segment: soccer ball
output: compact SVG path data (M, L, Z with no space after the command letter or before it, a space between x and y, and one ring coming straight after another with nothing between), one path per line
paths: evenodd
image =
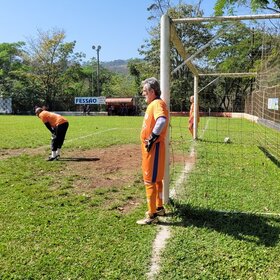
M224 139L224 143L230 143L231 141L229 137L225 137Z

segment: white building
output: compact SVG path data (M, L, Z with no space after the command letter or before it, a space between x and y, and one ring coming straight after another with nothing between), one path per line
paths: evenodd
M11 114L12 112L12 98L6 98L0 97L0 114Z

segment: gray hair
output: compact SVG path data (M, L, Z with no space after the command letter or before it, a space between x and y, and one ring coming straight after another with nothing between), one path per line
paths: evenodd
M149 78L148 78L141 82L142 86L147 85L149 90L152 89L155 91L156 96L158 96L158 98L161 94L160 85L157 79L153 77Z
M35 110L35 114L38 116L43 110L41 107L37 107Z

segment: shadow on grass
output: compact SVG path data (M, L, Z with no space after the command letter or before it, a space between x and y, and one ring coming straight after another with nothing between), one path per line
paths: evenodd
M280 161L274 156L265 148L261 146L258 146L259 149L264 153L266 157L270 159L279 169L280 167Z
M203 228L208 228L232 236L236 239L254 243L258 245L263 245L267 247L276 246L279 240L280 228L280 217L259 215L251 213L235 212L225 212L208 209L198 208L194 208L189 205L176 205L175 215L179 217L181 221L180 223L168 223L173 226L181 226L185 227L192 226Z
M99 158L94 158L78 157L62 157L64 158L60 158L59 161L75 161L79 162L88 161L97 161L101 159Z

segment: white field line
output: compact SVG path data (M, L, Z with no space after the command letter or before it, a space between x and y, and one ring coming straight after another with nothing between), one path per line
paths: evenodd
M71 142L83 139L96 135L108 132L114 130L119 130L117 129L126 130L134 130L134 128L112 128L105 130L96 132L82 136L75 138L67 140L65 140L65 144L67 142ZM37 148L39 150L50 146L51 145L46 145L42 146Z
M165 247L167 241L170 237L171 236L170 227L166 225L165 226L161 225L158 232L153 244L153 250L151 262L151 266L149 271L147 274L148 280L153 280L159 271L160 269L160 256L161 252ZM193 167L194 163L190 163L186 162L183 170L180 176L176 181L175 183L176 189L176 191L174 187L170 192L170 197L172 198L176 198L180 196L181 190L183 183L186 179L188 174L191 170ZM192 144L190 156L195 157L194 144Z
M65 144L67 142L71 142L79 140L86 138L91 137L95 135L96 135L109 132L109 131L121 129L123 130L127 129L128 130L135 129L133 128L110 128L105 130L96 132L82 136L75 138L67 140L65 140ZM24 149L27 154L29 150L36 151L38 152L38 153L43 151L48 148L50 148L50 144L46 145L45 145L35 148L28 148ZM18 156L20 154L24 153L24 150L23 152L21 148L19 154L12 155L14 156Z
M168 239L171 237L170 227L166 225L161 225L158 232L153 244L153 249L150 269L147 275L148 280L154 280L160 269L160 255L162 250L164 249ZM195 162L194 160L190 160L190 162L186 162L184 168L181 173L180 177L176 180L174 188L170 190L170 198L178 198L183 190L182 189L184 181L187 179L188 175L191 171L194 166ZM192 142L190 156L191 159L195 157L195 142ZM201 137L203 137L206 130L208 126L208 120L203 130Z
M153 244L153 252L152 256L150 269L147 275L148 280L156 279L155 278L155 277L158 273L160 269L160 256L161 252L165 247L167 241L170 237L171 233L170 232L169 226L165 226L161 225L158 232Z
M71 142L83 139L96 135L108 132L113 130L117 130L119 128L112 128L105 130L96 132L82 136L75 138L67 140L65 140L65 143ZM36 148L37 150L44 149L48 147L50 147L50 145L46 145Z
M78 140L84 139L90 137L94 135L96 135L108 132L113 130L117 130L119 128L112 128L105 130L96 132L86 135L75 138L68 140L64 141L67 142L72 142Z
M160 254L162 250L164 250L167 241L171 236L170 227L166 225L161 225L158 232L153 244L153 251L151 260L151 264L149 272L147 274L148 280L153 280L156 276L160 269ZM193 142L190 148L191 150L189 157L192 159L190 162L186 162L183 170L182 171L180 177L175 181L174 188L170 190L170 197L178 199L182 195L184 190L183 185L195 164L195 160L193 160L196 154L195 151L195 142ZM280 216L280 213L259 213L239 212L229 211L217 210L218 212L226 214L248 214L265 215ZM207 130L209 122L209 119L208 119L202 131L201 138L203 138L204 134Z
M117 129L125 130L129 130L133 129L134 131L134 128L112 128L105 130L96 132L86 135L71 139L67 140L64 141L67 142L72 142L78 140L84 139L92 136L104 133L114 130L119 130ZM46 145L43 147L47 147L50 145Z

